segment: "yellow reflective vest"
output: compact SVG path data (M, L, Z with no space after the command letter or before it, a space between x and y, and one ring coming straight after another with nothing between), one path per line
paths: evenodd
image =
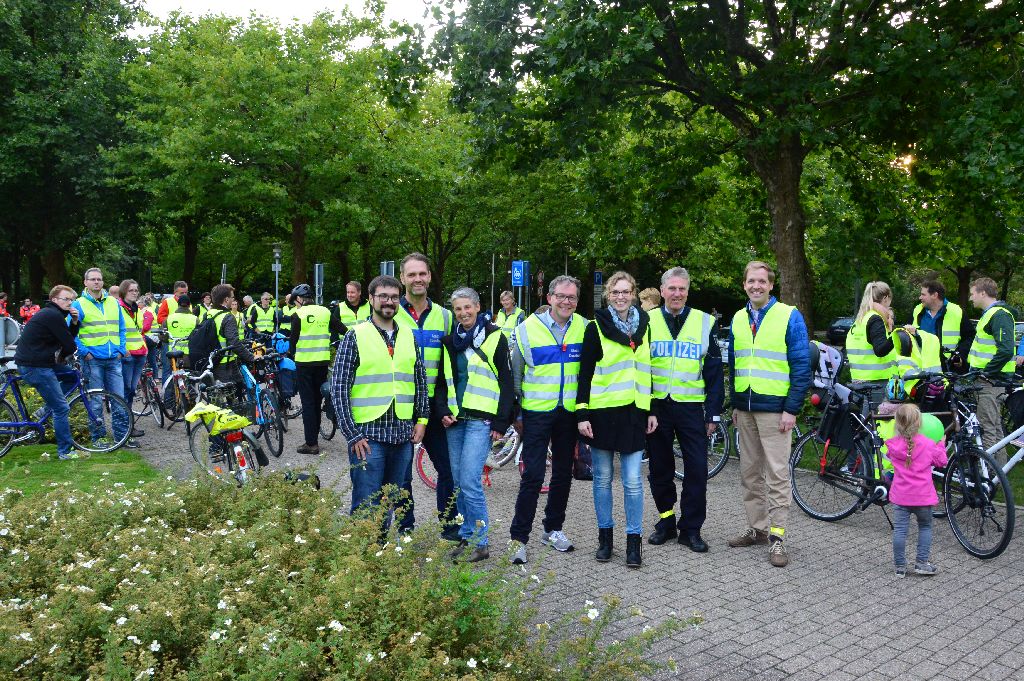
M176 310L167 316L166 321L167 330L172 342L172 349L180 349L186 356L189 354L188 343L184 342L173 344L173 341L187 339L188 337L198 324L198 318L190 312L182 312Z
M271 333L274 329L274 322L275 310L271 306L264 310L261 305L255 305L255 327L257 331L265 333ZM253 317L250 314L250 319Z
M340 321L348 328L368 320L372 312L370 305L366 302L359 306L356 311L352 311L347 302L343 301L338 304Z
M650 411L652 378L651 373L651 359L650 328L635 348L612 341L606 337L597 321L591 321L596 328L599 336L602 350L602 359L596 363L591 384L589 409L611 408L633 404L645 411Z
M867 326L870 319L875 316L882 318L876 311L871 310L858 322L851 327L846 340L846 350L850 367L851 381L887 381L897 370L899 355L895 347L886 357L878 357L867 337Z
M786 397L790 387L790 370L787 353L786 334L790 318L795 308L777 301L761 317L756 337L751 330L746 307L739 309L732 320L734 378L734 390L738 393L749 390L764 395Z
M399 324L395 338L393 356L389 351L387 344L374 324L359 324L350 331L355 334L359 361L349 399L354 421L358 423L369 423L384 415L393 403L397 418L405 420L412 419L415 397L415 365L418 358L413 334L409 328Z
M425 318L421 318L422 324L418 323L406 309L400 301L395 319L400 326L404 326L411 330L415 338L417 351L423 363L425 371L429 396L433 398L442 351L441 338L453 331L453 316L451 312L435 303L431 303Z
M294 312L300 317L299 336L296 344L294 361L298 363L325 362L330 360L330 321L331 313L325 306L315 305L305 305Z
M968 357L968 363L971 368L982 369L989 369L989 365L997 351L997 341L991 333L984 331L992 317L1001 312L1013 316L1008 310L1001 306L993 304L982 315L977 324L975 338L971 346ZM990 368L1001 373L1012 373L1015 369L1015 361L1012 352L1010 358L1001 368Z
M575 412L581 350L587 320L577 314L573 314L568 323L562 342L558 343L551 331L537 315L531 315L515 329L515 340L526 366L521 388L523 394L520 407L525 410L541 412L553 411L560 403L568 411Z
M960 330L963 317L963 311L961 307L955 303L947 301L945 311L942 318L941 343L942 347L951 350L956 348L961 339ZM918 321L923 313L927 314L924 310L923 304L919 303L915 308L913 314L915 325L918 325Z
M650 311L652 383L652 394L655 399L668 398L677 402L703 402L705 398L705 387L702 371L705 357L709 350L710 336L716 320L711 315L691 308L684 323L677 336L673 338L661 308Z

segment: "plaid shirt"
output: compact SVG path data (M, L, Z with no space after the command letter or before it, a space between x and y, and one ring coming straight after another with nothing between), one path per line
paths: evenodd
M331 394L339 429L350 445L364 439L389 444L400 444L411 440L413 424L419 419L429 418L429 403L425 370L421 360L417 358L414 371L415 383L415 395L413 419L398 419L393 402L382 416L368 423L356 424L351 410L350 397L359 361L358 350L354 330L349 330L339 345L333 369ZM398 326L396 321L396 330L390 333L374 325L388 346L393 348Z

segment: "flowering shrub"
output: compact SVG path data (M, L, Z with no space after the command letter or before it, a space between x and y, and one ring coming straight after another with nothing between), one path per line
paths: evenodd
M564 620L572 625L534 628L531 602L542 586L495 561L484 571L453 565L445 558L450 546L423 535L381 537L380 518L354 519L340 514L338 496L268 476L243 490L205 480L151 482L134 489L118 486L87 494L63 485L46 494L28 498L11 489L0 493L0 666L19 679L47 678L172 679L199 678L376 679L491 678L500 679L631 678L654 669L641 657L651 643L683 623L672 620L629 640L602 646L601 629L622 616L613 600L587 604Z

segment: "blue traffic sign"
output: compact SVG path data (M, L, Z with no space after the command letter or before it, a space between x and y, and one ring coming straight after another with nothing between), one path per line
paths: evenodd
M603 285L603 271L594 271L594 285Z
M524 263L520 260L516 260L512 262L512 286L517 287L525 286L525 280Z

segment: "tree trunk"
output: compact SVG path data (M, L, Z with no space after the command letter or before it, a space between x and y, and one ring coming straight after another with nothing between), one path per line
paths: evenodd
M351 268L349 260L349 253L347 249L340 252L339 265L342 293L344 293L344 288L347 282L351 280Z
M188 283L193 285L193 290L196 290L194 279L198 248L198 230L196 226L196 221L194 217L185 217L181 225L181 232L183 247L183 256L182 279Z
M806 321L809 333L814 333L814 286L813 277L805 249L806 216L800 199L800 183L804 159L808 150L801 143L798 136L787 136L768 149L749 147L743 153L766 188L769 212L772 220L772 245L779 271L774 293L779 299L798 308Z
M292 255L293 263L292 286L305 282L309 279L307 275L305 241L306 243L306 231L309 219L301 215L296 215L291 219L292 231Z
M26 255L29 277L29 290L28 295L37 301L45 300L45 295L43 290L44 282L44 270L42 261L37 251L29 251ZM60 282L55 282L50 286L55 285Z
M971 310L970 299L970 283L972 275L974 271L972 267L968 266L956 267L955 272L958 285L958 304L966 311Z
M367 231L360 232L359 241L361 246L362 270L362 282L364 296L368 295L368 286L374 275L371 268L370 255L370 235Z

